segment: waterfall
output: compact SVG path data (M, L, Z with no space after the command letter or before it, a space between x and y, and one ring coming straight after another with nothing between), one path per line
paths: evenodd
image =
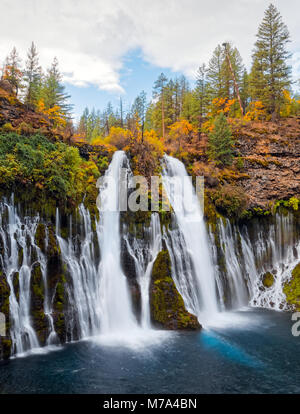
M215 247L215 241L213 245L213 255L215 268L218 269L219 276L222 281L222 295L225 299L227 307L236 308L247 305L278 310L287 310L288 308L283 291L283 285L289 279L292 270L300 260L300 240L295 231L296 227L296 219L292 213L286 215L278 214L266 224L255 220L250 226L232 226L229 220L220 219L217 224L217 232L219 239L219 252ZM274 277L274 284L268 288L263 285L263 275L267 272L271 272ZM223 258L224 268L220 269L218 262L218 256ZM211 230L211 239L214 240Z
M105 174L105 178L104 183L99 192L100 202L99 240L101 255L101 260L99 268L100 280L99 290L100 294L100 300L99 304L101 316L101 334L107 334L124 332L129 332L137 327L137 321L133 313L129 291L126 278L121 268L120 227L119 196L118 188L122 166L128 168L128 161L124 151L116 151L113 156L112 160L108 169Z
M174 231L169 231L166 237L166 241L171 257L173 277L177 287L185 302L187 309L196 315L201 323L205 322L218 312L216 289L216 284L209 246L209 241L199 201L195 192L191 181L185 179L185 190L187 190L189 197L189 207L186 206L186 198L187 194L176 186L174 187L174 179L181 184L187 175L184 164L177 159L165 155L164 157L162 177L165 190L174 211L175 219L178 229Z
M60 222L58 208L56 214L56 235L61 251L61 256L63 261L67 266L71 280L71 284L67 285L68 297L70 304L70 314L67 319L67 330L69 333L69 339L71 340L84 338L98 334L100 330L100 316L99 303L100 299L99 288L99 262L96 257L94 242L94 233L92 229L91 219L89 211L81 204L79 208L80 227L77 234L72 234L72 216L69 217L69 236L67 241L61 237L60 230ZM73 336L76 331L76 337Z
M162 247L162 239L160 221L158 213L152 213L150 223L150 227L145 229L146 233L146 240L135 237L131 240L129 240L127 228L124 229L124 238L128 252L133 259L135 264L135 268L141 294L141 326L146 329L151 328L149 298L149 292L152 268L156 258Z
M22 354L31 349L39 348L40 346L38 338L32 323L31 306L31 279L33 266L39 264L42 276L44 292L44 313L48 321L48 333L46 343L50 345L57 342L57 337L54 328L52 314L52 305L48 289L47 266L47 260L46 256L36 244L35 239L36 229L40 219L38 214L33 217L26 216L21 220L14 202L14 198L12 194L11 200L4 199L0 204L0 238L2 250L1 259L1 265L10 289L9 303L10 313L10 333L13 345L12 350L13 354ZM47 246L47 236L45 241Z
M91 217L90 211L81 204L72 215L66 216L57 208L55 224L37 214L29 214L16 204L13 196L9 199L3 198L0 202L0 276L5 277L10 290L9 297L9 334L12 340L12 354L20 355L30 350L36 350L45 345L57 345L60 341L65 342L92 337L100 337L115 343L127 342L134 345L149 338L153 339L158 332L151 329L149 290L153 265L158 254L165 245L170 255L173 279L188 311L196 315L201 323L207 326L222 316L218 309L227 310L250 306L282 310L289 310L283 290L284 283L290 278L292 270L300 259L300 238L296 215L289 213L275 215L241 224L232 224L228 219L219 219L213 230L210 226L207 232L199 202L191 182L185 181L189 198L186 206L187 194L179 188L174 194L174 178L182 180L188 177L184 166L180 161L168 156L164 156L162 176L163 185L173 209L171 224L161 230L160 216L157 212L152 213L149 227L145 225L140 232L140 223L130 226L126 224L120 227L119 197L118 192L121 170L131 176L129 162L124 152L116 151L113 157L99 191L99 219ZM271 272L275 281L270 287L263 286L263 277L266 272ZM59 310L55 298L58 282L64 287ZM129 287L133 288L134 305L140 304L140 318L139 323L132 307L132 296ZM42 246L38 239L37 232L40 225L46 230ZM127 270L122 259L125 252L134 271ZM41 292L37 303L35 288L36 278ZM62 313L64 326L61 332L58 324ZM56 242L59 253L49 253ZM38 322L36 313L42 316L42 328Z

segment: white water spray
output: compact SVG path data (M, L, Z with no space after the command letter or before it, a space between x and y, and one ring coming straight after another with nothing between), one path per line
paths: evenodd
M174 191L173 184L174 178L182 181L188 175L182 162L172 157L165 155L163 167L163 184L170 202L173 208L177 225L179 231L173 231L169 232L170 240L168 244L169 250L171 254L173 277L179 291L182 295L186 305L187 309L196 315L201 323L207 323L212 316L218 313L216 290L216 285L209 247L209 241L207 235L203 216L197 196L190 181L185 180L185 187L188 191L190 204L187 209L184 191Z

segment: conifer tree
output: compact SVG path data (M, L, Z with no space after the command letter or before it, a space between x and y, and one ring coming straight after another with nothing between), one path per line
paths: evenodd
M41 96L43 100L46 109L50 109L56 106L59 106L61 111L67 119L70 115L71 109L72 106L68 103L70 96L65 93L65 88L62 84L62 76L59 70L58 65L58 61L56 57L55 57L51 66L47 71L46 77L42 87Z
M161 106L161 115L162 135L164 139L165 133L165 85L167 81L167 80L166 76L162 73L161 73L154 85L153 92L153 94L154 98L158 98L160 102Z
M231 131L225 116L222 111L214 120L214 129L210 134L208 140L208 154L210 159L215 161L217 165L221 165L223 166L231 164L233 159L233 149L234 143Z
M132 107L132 112L134 117L138 116L138 121L140 122L141 126L141 134L142 142L144 137L145 121L147 106L147 100L145 91L142 91L136 98Z
M35 106L37 104L40 92L41 91L42 73L41 67L39 65L38 53L34 42L32 42L27 54L26 68L24 74L24 79L26 83L26 88L24 100L24 103L31 106Z
M2 78L9 81L12 86L14 90L17 97L19 92L23 87L23 73L21 69L21 60L17 52L16 47L13 47L12 51L6 59L4 67L3 72Z
M250 80L251 95L253 100L259 100L263 102L269 114L274 116L278 115L282 98L283 90L289 88L291 84L290 77L290 67L287 63L287 59L291 56L285 47L289 41L289 33L287 27L283 22L280 14L272 3L266 10L262 22L259 27L254 52L252 56L253 62Z

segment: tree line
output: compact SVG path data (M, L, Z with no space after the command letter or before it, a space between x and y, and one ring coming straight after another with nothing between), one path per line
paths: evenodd
M62 82L62 74L60 73L58 61L55 56L52 63L44 72L39 63L39 56L36 46L33 41L27 53L27 58L25 63L25 67L22 67L22 62L15 46L5 60L2 69L1 80L5 80L9 82L16 96L20 99L30 108L44 113L57 124L58 123L64 125L71 120L71 112L72 106L69 102L70 96L65 92L65 88Z
M135 124L135 120L139 119L143 129L153 129L163 137L173 124L183 119L188 121L200 133L206 120L222 111L230 117L240 117L244 116L248 119L275 119L281 116L287 116L299 113L299 95L293 96L291 74L291 68L288 61L291 55L286 48L290 39L288 30L279 12L272 3L265 12L262 22L259 26L252 55L252 66L248 74L238 49L232 44L225 43L216 47L208 64L203 63L197 71L195 87L191 88L190 84L184 76L174 79L169 79L162 73L155 82L153 89L153 96L148 104L144 91L136 98L130 110L124 115L122 108L122 100L120 100L120 107L114 110L110 102L103 113L85 110L79 124L78 132L85 135L88 142L100 135L108 135L111 127L125 127L130 130Z

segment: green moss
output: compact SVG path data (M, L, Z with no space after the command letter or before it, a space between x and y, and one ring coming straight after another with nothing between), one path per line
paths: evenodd
M13 285L14 291L17 301L19 301L19 272L15 272L13 275Z
M300 261L297 266L293 269L291 277L291 279L287 282L284 285L283 291L286 296L286 300L288 304L292 306L295 310L300 310Z
M38 247L45 253L45 242L46 236L45 225L42 223L38 223L35 235L35 242Z
M31 276L32 296L32 298L34 301L39 303L39 308L43 306L44 300L44 286L43 282L41 269L39 263L37 263L33 265Z
M196 317L188 312L185 308L183 300L176 288L175 284L171 276L171 263L168 251L162 250L158 255L153 266L150 291L150 303L151 315L153 323L167 329L188 330L197 330L201 327Z
M48 257L55 257L60 255L61 253L60 248L57 242L54 230L52 226L49 226L48 229L48 240L47 253Z
M211 191L211 198L214 204L219 211L226 216L230 218L239 218L245 209L247 205L247 197L242 188L234 186L227 184L218 189Z
M0 335L0 361L1 359L5 360L10 358L11 354L12 341L10 338L6 337L1 337Z
M269 287L273 286L275 280L273 274L269 272L267 272L263 274L262 282L263 284L266 288L271 288Z
M7 321L9 320L9 303L10 289L5 276L3 272L0 272L0 312L4 313L5 316Z
M23 262L23 248L21 247L18 251L18 263L19 267L21 267Z

